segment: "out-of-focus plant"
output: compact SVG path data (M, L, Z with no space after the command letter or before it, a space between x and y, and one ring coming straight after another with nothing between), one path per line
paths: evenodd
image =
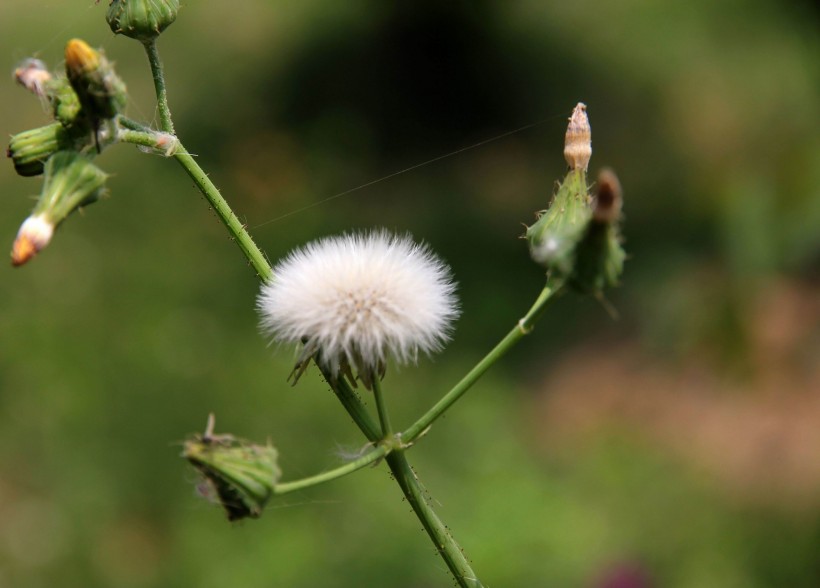
M209 202L263 283L257 302L263 330L274 340L302 347L291 376L294 383L314 364L369 443L366 451L334 470L299 480L282 482L277 450L269 443L259 446L227 434L215 435L212 417L205 432L186 441L182 455L203 475L203 487L223 505L230 520L260 517L267 503L286 493L334 480L367 466L385 462L459 586L483 586L465 553L433 509L434 501L407 460L407 453L431 427L494 363L531 330L551 302L568 290L602 297L603 290L617 283L625 261L619 231L622 203L620 184L612 171L602 171L593 196L586 176L591 154L591 131L585 105L579 102L569 119L564 154L570 168L549 205L525 233L532 258L546 270L546 283L527 312L483 359L410 426L400 431L392 423L382 382L390 363L413 363L420 353L438 352L450 337L452 322L459 312L451 270L427 246L382 230L320 239L298 249L272 267L230 207L175 134L156 40L177 17L177 0L113 0L106 17L112 30L144 44L157 95L161 126L158 130L123 116L127 96L124 84L103 54L77 38L67 42L65 75L50 72L40 60L28 59L15 70L16 81L49 104L55 122L13 136L7 152L20 176L45 175L40 198L20 229L12 248L12 264L24 265L48 245L57 227L74 211L96 201L103 192L107 176L92 161L107 148L120 143L136 144L141 150L177 160ZM356 390L359 385L375 398L376 416L368 411Z

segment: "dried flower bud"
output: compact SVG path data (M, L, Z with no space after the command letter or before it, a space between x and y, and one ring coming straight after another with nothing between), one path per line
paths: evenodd
M72 212L97 200L102 193L107 175L94 165L84 156L74 151L60 151L48 158L44 169L45 177L42 192L29 218L23 223L13 247L12 262L16 266L25 263L48 244L54 230Z
M127 97L125 85L117 75L111 63L99 52L93 49L84 41L77 39L72 39L67 43L65 51L66 71L68 79L75 91L83 109L92 120L109 119L114 117L124 108Z
M614 223L620 218L623 202L622 190L618 178L611 169L605 168L599 171L596 187L596 193L593 203L593 221L601 223Z
M610 170L602 170L599 175L591 220L582 239L577 247L575 265L571 283L575 289L585 293L600 293L604 288L617 285L622 272L625 259L625 253L621 245L619 222L622 208L622 194L620 184L615 174Z
M106 16L107 21L112 31L116 34L121 34L145 43L156 39L161 32L175 21L179 8L179 0L112 0Z
M564 156L571 170L581 170L586 171L592 154L591 141L591 130L586 110L586 105L582 103L577 103L570 118L565 138Z
M213 418L211 416L208 429L204 435L196 435L184 444L183 455L202 475L215 492L230 521L246 518L258 518L266 504L273 495L275 486L282 474L278 466L278 451L270 445L260 446L236 439L231 435L212 435Z
M14 77L17 82L31 92L40 97L45 96L45 85L52 79L52 75L48 70L44 62L38 59L32 58L27 58L14 70Z
M57 151L71 148L73 142L67 130L60 123L56 122L46 126L22 132L11 137L6 156L12 158L16 172L22 176L34 176L42 174L45 161Z

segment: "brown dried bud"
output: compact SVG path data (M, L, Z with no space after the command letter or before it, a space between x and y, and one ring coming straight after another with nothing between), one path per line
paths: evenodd
M564 156L571 170L581 170L586 171L592 154L591 141L591 130L586 110L586 105L579 102L574 109L570 118L565 138Z
M599 173L596 188L596 193L593 205L593 220L600 223L614 223L619 220L623 203L623 196L620 183L615 173L610 168L604 168Z

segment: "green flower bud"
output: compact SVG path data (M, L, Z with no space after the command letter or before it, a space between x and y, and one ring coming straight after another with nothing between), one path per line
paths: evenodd
M246 518L258 518L266 504L273 495L275 486L282 474L278 466L278 451L270 445L260 446L236 439L230 435L213 436L211 432L213 420L209 419L209 430L203 435L198 435L184 444L183 456L204 476L206 483L210 485L224 508L230 521Z
M22 132L11 137L6 156L12 158L16 172L22 176L35 176L43 173L45 160L58 151L71 148L73 143L69 133L58 121L46 126Z
M47 160L45 167L45 179L41 195L32 213L34 215L42 215L52 221L55 226L59 225L69 214L80 208L96 201L102 194L107 174L94 165L88 158L74 151L59 151Z
M83 41L78 39L72 39L67 43L65 51L66 71L69 82L75 91L84 112L93 121L98 121L102 119L110 119L117 115L125 107L127 96L125 84L117 75L112 64L99 52L93 49Z
M121 34L145 43L156 39L163 30L173 23L176 18L179 8L179 0L112 0L106 15L106 19L112 31L116 34Z
M12 263L17 266L24 264L45 247L49 243L54 230L72 212L97 200L102 194L107 175L94 165L84 156L74 151L60 151L50 156L45 165L45 179L41 194L30 216L22 225L15 241L12 252Z
M52 109L55 118L66 127L71 127L77 122L81 111L81 105L77 95L70 83L65 77L58 77L51 80L47 86L46 94L50 102Z
M598 179L596 196L593 200L588 193L586 171L591 155L591 131L584 103L578 103L572 113L566 133L564 154L570 170L554 197L550 206L527 231L525 237L528 241L532 258L547 268L550 275L566 281L573 288L584 293L598 294L606 287L616 285L622 272L625 255L620 243L619 225L622 203L621 186L612 170L602 170Z
M591 201L586 182L586 172L591 154L591 132L585 104L577 103L569 120L565 138L564 155L570 169L547 210L540 214L535 224L528 228L525 237L528 241L532 258L547 269L553 275L560 278L568 278L574 269L576 247L583 237L591 215Z
M604 169L599 174L592 216L583 239L577 246L575 268L570 284L583 293L600 293L604 288L616 285L623 270L625 254L620 242L619 226L622 204L622 194L620 184L614 172Z
M558 277L568 278L573 272L576 247L583 237L592 214L590 205L591 199L587 191L585 170L579 168L570 171L556 193L550 206L526 232L525 237L528 241L532 258Z

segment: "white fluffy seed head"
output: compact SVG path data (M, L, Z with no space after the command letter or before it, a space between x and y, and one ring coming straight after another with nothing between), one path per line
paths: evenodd
M458 315L455 287L448 267L424 245L413 243L409 236L395 236L383 230L368 233L344 235L315 241L292 252L274 267L272 280L263 285L258 300L262 329L276 341L288 343L304 343L305 349L335 373L345 364L355 369L367 384L368 379L383 370L388 356L400 363L415 361L419 352L429 353L439 350L449 337L452 322Z

